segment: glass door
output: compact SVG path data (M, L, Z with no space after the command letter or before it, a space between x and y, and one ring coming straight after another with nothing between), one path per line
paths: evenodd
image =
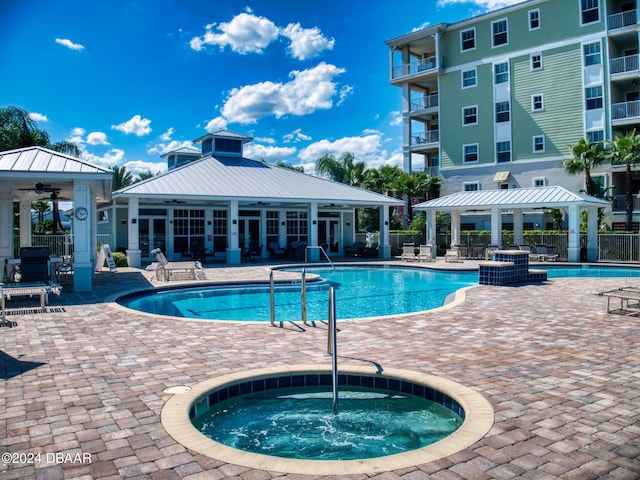
M159 247L166 255L166 218L162 217L148 217L139 219L139 243L142 259L149 259L152 257L151 250Z

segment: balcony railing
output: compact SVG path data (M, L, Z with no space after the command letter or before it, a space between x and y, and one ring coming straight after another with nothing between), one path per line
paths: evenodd
M410 109L412 111L438 107L439 103L439 97L437 93L436 94L432 94L425 97L417 98L411 100Z
M613 195L612 210L616 212L626 211L626 195ZM635 193L633 196L633 209L635 212L640 211L640 199L637 198L639 194Z
M632 118L636 118L640 117L640 101L631 101L629 102L616 103L612 105L612 119L616 120Z
M427 131L421 133L417 135L412 135L411 140L411 146L439 143L439 130L431 130Z
M436 56L430 57L409 63L394 67L393 70L393 79L397 78L436 69L437 65Z
M622 57L614 58L610 60L610 70L611 74L615 74L631 72L638 71L640 68L640 56L637 54Z
M608 16L608 30L613 30L637 24L637 10L631 10L629 11L623 12L615 14Z

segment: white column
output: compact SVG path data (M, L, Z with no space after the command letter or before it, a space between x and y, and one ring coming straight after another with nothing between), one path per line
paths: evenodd
M569 262L575 262L579 261L579 232L580 219L579 210L577 205L570 205L568 209L568 247L567 258Z
M21 200L19 205L20 217L19 229L20 231L20 247L27 247L32 246L32 238L31 234L32 230L32 225L31 200Z
M75 216L73 220L74 249L73 254L74 286L74 291L91 291L96 259L95 230L96 219L95 202L93 201L90 182L86 180L82 180L74 179L74 186L73 202L75 213L79 210L86 209L88 214L86 218L83 216Z
M460 244L460 212L456 211L451 211L451 246Z
M139 244L139 198L128 198L128 215L127 226L128 238L127 257L129 266L138 268L141 267L141 252ZM166 256L168 252L163 252ZM115 248L115 245L110 247Z
M502 248L502 219L501 212L499 208L491 208L491 245L497 245Z
M389 206L380 206L379 209L380 234L378 250L380 258L387 259L391 258L390 232L389 210Z
M587 209L588 213L587 238L587 260L591 262L597 262L599 258L598 233L598 207L590 207Z
M513 209L513 217L514 239L514 245L522 245L524 241L523 238L523 219L524 217L522 209Z
M239 247L239 208L237 200L231 200L229 203L229 223L228 227L229 229L228 236L229 234L228 246L226 254L228 264L241 264L241 250Z
M308 245L314 246L318 245L318 202L311 202L309 205L308 214L309 228L309 232ZM315 262L319 261L320 257L320 253L319 249L309 249L307 252L308 258L310 261Z
M436 259L437 251L437 221L436 223L437 216L437 212L434 210L430 210L426 212L427 216L426 217L427 220L426 225L426 243L431 245L431 249L432 257Z
M13 212L12 208L13 204L13 198L10 192L6 191L0 191L0 223L3 227L0 230L0 282L4 279L5 273L9 273L9 268L6 264L6 260L13 257Z

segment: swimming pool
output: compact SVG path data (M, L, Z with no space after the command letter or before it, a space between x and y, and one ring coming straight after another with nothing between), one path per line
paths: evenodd
M361 267L313 268L306 269L307 275L316 274L324 280L307 283L307 319L312 320L323 320L327 318L327 307L328 290L331 285L335 288L337 320L383 316L422 311L443 306L448 296L462 288L477 284L478 274L474 271L438 271L420 268L400 267ZM269 285L258 285L206 286L190 288L180 288L124 297L118 300L121 305L148 313L206 320L270 321L270 300ZM301 287L299 281L285 285L277 285L275 291L275 308L277 321L301 321Z
M307 320L326 320L328 308L327 302L329 286L334 286L336 294L336 317L340 320L395 315L429 310L443 306L454 292L462 288L478 284L478 271L451 271L399 266L341 266L334 269L327 267L305 269L309 278L313 273L323 280L307 283ZM205 320L253 321L270 321L270 299L269 286L264 284L252 285L237 285L178 288L128 295L118 299L118 303L129 308L153 314ZM640 268L585 265L574 266L535 266L547 271L549 279L566 277L581 278L619 277L624 278L640 277ZM276 286L275 299L276 321L301 321L301 287L299 281ZM301 268L286 270L300 273Z

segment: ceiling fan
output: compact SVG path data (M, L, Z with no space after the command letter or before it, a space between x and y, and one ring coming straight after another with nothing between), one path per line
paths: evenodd
M171 200L165 200L162 202L169 204L181 204L186 203L186 202L182 200L173 199Z
M51 184L44 184L40 182L37 182L33 188L20 188L19 190L29 191L33 191L37 194L49 193L54 192L59 192L61 188L53 188Z

